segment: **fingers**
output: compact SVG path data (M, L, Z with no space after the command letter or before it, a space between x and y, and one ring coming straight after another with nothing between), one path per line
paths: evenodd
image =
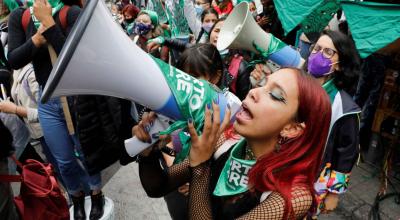
M211 108L212 106L209 102L206 106L204 122L203 133L204 136L208 137L212 131L211 132L212 126L212 115Z
M215 138L214 137L219 134L218 133L220 126L220 108L218 104L217 104L214 100L212 104L213 108L213 121L212 125L211 138Z
M197 143L199 140L199 138L197 134L196 129L195 129L193 124L193 120L190 118L188 121L188 131L191 137L192 145L193 147L193 143Z
M219 128L218 133L219 135L223 133L228 126L230 122L231 115L231 111L230 106L228 103L225 113L224 118L222 122L220 127Z

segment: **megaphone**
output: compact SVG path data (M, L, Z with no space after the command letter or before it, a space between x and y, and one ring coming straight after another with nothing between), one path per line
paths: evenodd
M234 9L224 22L219 34L217 44L217 49L220 51L227 49L238 49L250 51L259 55L260 51L256 49L254 45L259 46L264 51L270 52L268 59L283 67L296 67L301 68L304 63L304 59L302 59L298 51L285 44L271 34L264 32L258 24L257 24L249 10L249 4L246 2L240 2Z
M185 120L191 116L194 122L201 122L206 103L204 101L211 97L218 99L222 120L228 103L231 107L232 114L240 108L240 100L230 94L218 91L205 81L196 79L181 71L172 67L165 63L150 56L131 41L119 25L113 19L103 0L90 0L85 6L70 33L48 79L42 95L41 102L45 102L52 97L79 95L98 95L111 96L130 100L148 107L156 112L173 120ZM161 130L169 125L164 122L156 129Z

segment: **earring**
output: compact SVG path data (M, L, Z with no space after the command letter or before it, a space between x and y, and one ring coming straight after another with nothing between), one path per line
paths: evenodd
M279 139L276 145L275 146L275 150L278 154L280 152L282 145L286 143L288 139L288 138L283 136L279 136Z

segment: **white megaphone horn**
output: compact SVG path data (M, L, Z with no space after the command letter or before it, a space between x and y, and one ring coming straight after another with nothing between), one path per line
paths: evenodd
M41 102L46 102L49 98L62 96L81 95L98 95L111 96L130 100L145 106L173 120L187 120L178 103L172 91L181 94L185 97L189 97L187 103L180 103L186 108L194 109L199 112L204 110L201 105L205 95L203 91L209 91L209 95L218 97L222 120L227 105L229 102L233 113L239 109L241 102L230 94L209 90L201 90L209 86L206 82L200 81L160 61L154 59L134 44L112 17L103 0L90 0L86 4L69 35L47 82L42 95ZM164 120L159 120L164 123L155 123L153 133L165 129L169 124ZM167 77L173 78L176 87L171 89ZM134 150L129 154L132 156L141 150Z
M282 67L296 67L300 68L303 66L304 62L298 51L285 44L271 34L263 31L261 27L257 24L249 10L249 4L246 2L240 2L234 9L224 22L219 34L217 44L217 49L220 51L227 49L240 49L250 51L259 55L260 52L255 48L254 43L264 51L268 51L271 53L267 58ZM272 42L274 43L273 47L270 47Z

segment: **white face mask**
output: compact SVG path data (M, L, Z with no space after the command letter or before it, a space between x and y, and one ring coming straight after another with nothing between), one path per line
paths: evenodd
M210 33L211 28L213 27L214 23L210 22L206 23L204 23L202 24L202 28L208 33Z

